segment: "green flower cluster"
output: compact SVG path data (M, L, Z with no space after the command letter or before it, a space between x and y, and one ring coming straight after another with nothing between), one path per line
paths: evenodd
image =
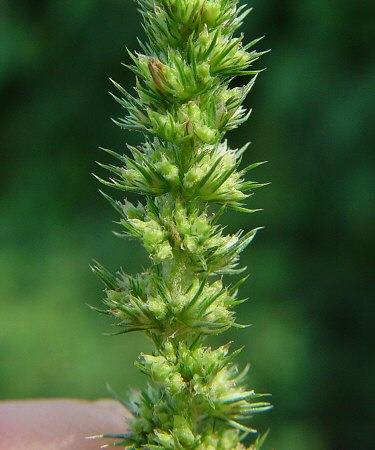
M124 204L111 201L123 217L120 223L126 230L123 235L139 239L145 247L154 263L158 263L177 258L183 258L191 270L198 272L208 272L214 274L232 273L238 271L234 269L237 265L239 253L253 238L257 230L255 229L242 236L241 231L233 235L223 235L223 227L214 224L218 214L207 215L207 211L203 211L193 202L186 203L179 198L173 198L170 194L155 199L149 198L145 206L140 203L136 206L126 200Z
M186 156L179 151L179 146L174 145L167 142L163 145L156 139L152 142L148 141L138 148L128 146L132 156L121 155L105 148L104 150L122 162L122 166L98 164L102 167L117 175L109 181L98 178L104 184L117 189L127 191L132 191L150 196L159 196L170 192L181 193L183 198L205 202L223 204L232 208L249 212L258 211L245 208L242 202L250 195L252 190L263 186L266 184L244 180L246 173L264 163L255 163L242 170L238 170L241 161L241 157L248 145L236 150L229 149L226 141L218 143L212 146L202 145L195 149L187 164L185 160Z
M229 344L215 350L201 346L199 340L190 346L181 341L177 344L167 341L162 348L159 356L141 355L136 365L143 372L148 375L159 388L159 392L165 393L167 397L158 399L160 410L155 414L154 408L149 408L140 396L133 400L137 403L143 403L143 408L148 409L148 414L152 419L153 430L159 445L151 448L164 448L169 449L182 448L207 449L219 448L226 449L244 448L238 441L238 430L247 434L255 431L236 421L269 408L268 402L256 401L260 396L244 388L243 383L248 369L238 373L235 366L229 364L239 351L228 355ZM134 439L140 441L144 432L144 416L131 419L132 428L140 434ZM173 399L173 409L169 406L168 397ZM179 414L172 413L176 407ZM214 432L216 426L220 433ZM186 403L186 397L191 400ZM220 427L220 423L227 425Z
M104 185L146 196L145 202L134 204L127 200L119 201L104 195L120 215L121 230L117 235L138 239L149 253L152 265L144 272L133 277L120 272L113 275L98 263L92 268L106 286L105 308L98 311L117 319L118 334L143 330L154 343L153 355L141 354L135 366L150 378L150 385L142 391L132 392L125 403L133 415L124 434L112 436L116 441L113 445L130 449L192 449L208 450L259 449L264 439L259 437L249 448L243 442L247 435L256 431L243 422L253 415L271 408L269 403L243 385L248 370L239 371L233 360L240 350L229 353L229 344L215 349L203 345L207 336L221 333L233 326L240 327L235 320L235 306L244 301L236 296L243 279L234 285L225 286L223 276L244 270L238 267L239 255L254 237L257 229L227 235L218 220L227 207L246 212L257 211L247 207L246 200L261 183L246 180L246 175L262 162L240 170L241 158L247 147L232 150L223 138L226 131L236 128L248 118L249 114L242 105L254 82L258 72L251 70L251 64L262 54L250 49L260 40L242 45L243 36L233 36L249 11L236 0L137 0L144 20L144 28L150 42L141 45L141 52L130 55L133 61L129 67L137 77L134 96L113 81L122 96L114 98L126 109L126 115L114 121L122 128L139 131L145 134L145 142L137 148L129 146L130 154L122 155L110 150L105 150L120 163L116 165L99 164L113 175L109 180L99 179ZM243 87L231 87L232 78L240 75L251 77Z
M97 265L93 268L107 286L105 303L108 309L98 311L115 317L120 321L116 324L122 329L114 334L121 334L131 331L141 330L148 331L156 342L163 342L171 336L177 337L183 335L185 340L200 335L218 334L225 331L232 326L243 327L243 325L236 324L233 308L246 300L237 298L238 288L242 281L233 286L224 287L221 278L210 283L205 276L201 278L197 275L183 273L183 266L170 282L164 278L159 264L152 270L134 277L120 273L117 277L113 277L104 267ZM175 288L183 284L188 286L185 292Z

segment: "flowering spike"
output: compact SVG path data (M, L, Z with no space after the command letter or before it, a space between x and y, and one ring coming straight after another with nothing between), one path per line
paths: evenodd
M226 288L222 275L242 272L244 268L238 266L240 253L250 244L258 229L226 235L218 220L227 208L245 212L259 211L248 208L246 199L265 184L245 179L247 173L264 163L256 163L240 170L241 158L247 147L232 150L224 138L225 131L234 129L247 120L251 112L242 106L260 71L251 66L263 53L252 49L261 39L242 45L243 35L234 35L250 11L235 0L137 0L148 42L140 45L142 53L128 52L133 63L127 67L137 76L135 94L131 94L115 81L111 80L119 95L111 94L125 111L125 115L113 121L122 128L144 133L144 143L138 147L128 146L130 153L123 155L103 148L119 165L97 163L112 174L109 180L97 179L106 186L143 195L146 201L137 204L116 200L102 193L119 214L121 231L115 234L138 239L150 255L150 268L134 277L120 271L114 275L97 262L92 269L105 285L105 310L95 309L115 318L119 331L111 334L124 334L134 331L143 331L155 343L152 355L141 354L134 365L151 379L147 389L132 392L125 403L132 413L126 434L104 436L116 440L106 445L134 449L154 449L243 450L246 436L257 432L245 422L255 414L268 410L271 406L252 390L245 388L248 367L240 373L233 361L241 349L230 352L228 344L215 349L203 344L208 336L222 333L232 327L242 328L248 326L236 324L235 306L246 300L237 298L238 288L246 278ZM250 77L242 87L231 87L231 80L237 76ZM266 435L258 438L248 449L260 449Z

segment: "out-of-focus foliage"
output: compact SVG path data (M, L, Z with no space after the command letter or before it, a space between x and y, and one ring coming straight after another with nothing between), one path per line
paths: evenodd
M258 171L260 180L272 180L272 186L256 193L256 202L266 210L258 215L229 214L228 230L266 225L266 231L243 256L253 276L242 288L242 295L256 300L241 306L240 320L256 324L252 330L236 330L235 341L247 345L241 357L254 363L253 383L259 391L270 389L276 409L269 415L272 431L266 447L281 450L370 450L373 437L375 358L371 341L374 311L372 285L374 270L374 200L375 178L373 149L375 102L375 63L372 51L374 6L370 0L344 2L319 0L255 1L255 12L247 22L246 37L267 33L263 46L272 48L272 55L261 62L269 68L260 79L248 105L255 110L247 125L227 136L233 148L253 140L243 165L262 159L271 163ZM143 36L135 6L130 0L38 0L0 0L0 136L1 140L0 255L0 394L1 398L47 396L78 396L91 398L107 395L105 385L107 381L122 395L124 386L142 384L132 362L147 345L140 336L102 337L100 331L110 331L84 304L99 305L101 287L87 267L92 257L134 274L147 262L145 252L131 241L119 241L109 234L108 222L116 217L97 191L97 184L91 175L96 159L104 160L97 144L125 151L124 134L111 124L108 117L121 114L105 91L111 89L108 77L119 80L124 87L132 86L132 75L117 62L130 63L125 47L138 48L135 36ZM138 136L129 133L126 143L135 144Z

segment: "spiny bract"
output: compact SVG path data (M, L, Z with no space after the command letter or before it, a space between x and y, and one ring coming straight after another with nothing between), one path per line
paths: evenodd
M104 185L146 196L145 201L136 205L127 200L117 201L104 194L121 216L119 235L138 239L150 254L151 268L135 277L119 272L114 276L98 263L92 268L106 285L105 309L99 311L117 319L118 334L143 330L152 340L155 346L153 355L141 354L135 365L150 378L150 385L143 391L132 392L125 404L133 414L123 435L107 436L117 440L112 445L132 449L175 449L224 450L245 449L243 441L248 434L257 432L244 422L254 414L269 409L271 405L244 385L247 369L239 371L233 360L240 350L229 353L229 344L215 349L202 345L207 336L221 333L233 326L244 327L236 322L234 307L245 300L236 298L242 280L234 285L224 286L223 276L243 271L238 266L239 254L254 238L257 229L227 235L218 220L226 208L252 213L245 202L254 189L264 185L245 178L247 173L262 163L257 163L243 169L239 168L246 146L240 149L230 149L224 137L225 132L241 125L251 114L242 105L259 72L250 68L261 54L252 49L259 39L246 45L242 44L243 36L234 35L250 10L238 4L238 0L137 0L149 42L141 45L141 52L129 55L134 63L128 67L136 74L135 94L131 94L117 83L112 82L121 95L112 95L125 109L126 115L114 121L122 128L144 132L144 143L138 147L129 147L130 153L122 155L110 150L105 151L119 161L118 165L99 164L113 174L109 180L99 179ZM248 81L241 87L231 87L231 80L237 76L246 76ZM248 449L259 449L264 439L263 435Z

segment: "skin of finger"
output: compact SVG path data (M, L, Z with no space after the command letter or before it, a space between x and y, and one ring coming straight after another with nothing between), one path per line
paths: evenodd
M96 440L88 439L86 437L101 434L123 434L126 430L126 421L130 414L118 403L111 400L101 400L93 402L73 399L50 399L48 400L30 400L6 401L0 402L0 450L89 450L100 449L101 445L110 442L106 440Z

